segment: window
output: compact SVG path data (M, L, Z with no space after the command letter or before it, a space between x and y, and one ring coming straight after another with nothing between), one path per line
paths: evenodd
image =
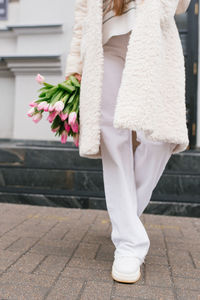
M0 0L0 20L6 20L8 16L8 11L7 13L8 9L8 0Z

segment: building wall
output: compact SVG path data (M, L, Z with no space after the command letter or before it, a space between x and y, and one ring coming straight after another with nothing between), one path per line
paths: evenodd
M33 123L26 113L30 108L28 104L38 96L37 91L40 87L35 80L35 76L39 73L45 76L47 82L55 84L64 80L66 61L66 57L68 53L71 39L74 19L74 0L61 0L57 1L49 0L17 0L9 2L8 20L0 20L0 81L1 99L0 122L0 138L59 140L60 138L54 136L50 129L50 124L45 120L48 114L37 124Z

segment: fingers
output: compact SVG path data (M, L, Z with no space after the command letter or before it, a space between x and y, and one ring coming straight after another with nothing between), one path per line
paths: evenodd
M81 81L81 75L77 73L76 72L75 76L80 83Z
M77 73L73 73L75 74L70 74L73 75L77 78L77 79L80 83L82 75ZM71 76L69 75L70 76L66 76L65 79L65 80L69 80L67 79Z

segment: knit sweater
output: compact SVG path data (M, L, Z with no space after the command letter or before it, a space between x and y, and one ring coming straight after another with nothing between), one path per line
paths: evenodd
M111 37L115 35L125 34L126 33L133 29L134 26L135 16L136 7L135 0L126 0L127 6L127 7L124 11L121 16L115 16L115 14L113 10L112 11L113 6L113 2L112 1L110 6L110 0L103 0L103 6L102 35L102 44L104 45L109 39Z

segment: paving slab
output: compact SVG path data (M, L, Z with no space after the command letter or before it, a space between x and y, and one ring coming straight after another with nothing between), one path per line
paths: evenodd
M120 283L113 280L111 273L114 252L115 248L111 240L111 232L112 228L107 210L54 207L46 207L31 205L0 203L0 300L47 300L64 300L132 300L200 300L200 218L169 216L148 214L144 214L140 217L150 238L150 248L144 263L141 267L141 277L135 284Z

